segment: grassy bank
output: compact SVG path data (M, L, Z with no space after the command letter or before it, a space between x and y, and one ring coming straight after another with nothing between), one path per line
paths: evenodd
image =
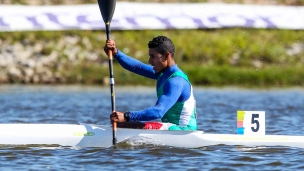
M228 85L253 86L296 86L303 85L304 67L304 31L284 30L244 29L236 29L202 30L155 30L133 31L112 31L112 39L116 40L117 47L122 51L142 61L147 62L147 43L154 37L160 35L165 35L171 38L176 46L176 51L175 58L180 67L184 69L188 74L194 85L214 85L219 86ZM103 51L103 46L106 38L104 31L57 31L53 32L5 32L0 33L0 43L16 44L17 43L33 46L38 43L44 43L48 42L48 46L44 46L39 53L47 55L56 50L60 55L65 49L60 49L53 47L60 38L68 36L78 38L79 42L74 45L84 50L89 50L86 42L90 42L91 51L98 54L101 57L95 61L82 61L80 64L74 65L65 64L65 68L59 71L67 78L65 83L103 84L107 82L108 71L107 58ZM146 85L154 85L153 81L137 77L116 66L115 61L115 71L116 83L123 85L129 84ZM59 58L65 58L64 55ZM81 41L85 39L89 41Z
M180 67L187 73L192 84L203 86L235 86L256 88L259 87L276 87L278 88L296 86L304 86L304 67L287 67L269 66L263 69L258 69L242 67L237 67L237 68L225 66L226 67L212 66L208 66L192 64L191 65L185 64L181 64ZM94 67L90 66L90 67L79 66L65 73L68 79L68 83L95 84L108 84L108 77L109 73L108 68L95 65ZM114 71L115 83L118 85L138 85L155 86L155 80L147 79L143 77L127 71L123 69L118 65L114 65Z
M297 31L293 30L236 29L220 29L216 30L154 30L132 31L112 31L111 38L115 40L118 48L124 52L138 59L147 61L147 44L154 36L163 35L170 37L175 44L176 48L175 58L177 62L198 63L202 65L225 65L245 67L261 67L269 65L282 65L286 66L303 65L304 61L303 57L304 53L304 30ZM86 49L86 42L81 40L87 39L91 43L92 49L102 57L102 59L107 59L102 48L106 39L104 31L40 31L38 32L0 32L0 40L12 44L17 43L21 43L25 45L34 45L37 43L53 42L53 46L60 38L67 36L79 39L76 45L83 49ZM65 49L53 49L51 45L43 48L41 53L48 54L54 51L59 51Z

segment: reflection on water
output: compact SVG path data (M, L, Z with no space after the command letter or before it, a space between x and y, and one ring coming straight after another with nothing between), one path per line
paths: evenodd
M140 144L120 144L118 148L88 148L80 149L68 147L54 147L0 146L0 170L40 170L44 169L53 170L96 170L101 168L109 170L120 169L128 170L159 169L198 170L251 170L260 169L267 170L304 169L304 165L302 161L303 149L292 148L250 147L213 146L196 149L186 149ZM209 133L236 133L236 110L262 110L266 112L266 134L304 135L303 123L304 119L304 89L288 89L254 90L231 88L211 88L195 87L194 95L197 101L197 108L199 129ZM111 107L109 87L73 86L39 86L1 85L0 90L0 109L1 123L67 123L74 124L79 122L99 124L109 124L109 116ZM155 89L147 87L116 87L116 107L117 111L138 110L155 105L156 99Z

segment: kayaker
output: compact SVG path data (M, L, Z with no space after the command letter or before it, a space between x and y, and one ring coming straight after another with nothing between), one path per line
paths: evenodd
M130 111L124 112L114 111L110 116L111 122L117 122L118 127L133 127L147 129L172 130L197 130L197 124L196 103L193 94L193 88L187 76L178 66L174 61L175 47L171 40L165 36L159 36L154 38L148 43L149 65L139 61L125 54L116 48L114 40L107 40L103 50L107 53L111 50L115 59L117 60L122 67L129 71L148 78L157 80L157 95L158 99L155 105L139 111ZM161 122L149 122L157 119L161 119Z

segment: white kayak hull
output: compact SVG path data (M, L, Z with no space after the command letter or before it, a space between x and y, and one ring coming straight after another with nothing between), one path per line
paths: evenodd
M112 147L112 129L110 126L106 126L87 124L74 125L70 124L0 124L0 145L53 145L77 147ZM222 145L259 146L283 146L304 148L304 136L271 135L257 136L249 136L233 134L211 134L203 133L203 131L174 131L152 130L118 128L117 133L117 139L118 143L132 139L135 139L147 144L161 145L186 148L197 148L207 146L224 144Z

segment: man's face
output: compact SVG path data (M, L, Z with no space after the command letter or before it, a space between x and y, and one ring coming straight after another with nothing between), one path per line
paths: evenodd
M157 73L161 72L161 71L167 67L167 58L165 54L163 55L156 51L155 48L149 48L149 55L150 57L148 63L149 61L149 64L153 66L153 70Z

